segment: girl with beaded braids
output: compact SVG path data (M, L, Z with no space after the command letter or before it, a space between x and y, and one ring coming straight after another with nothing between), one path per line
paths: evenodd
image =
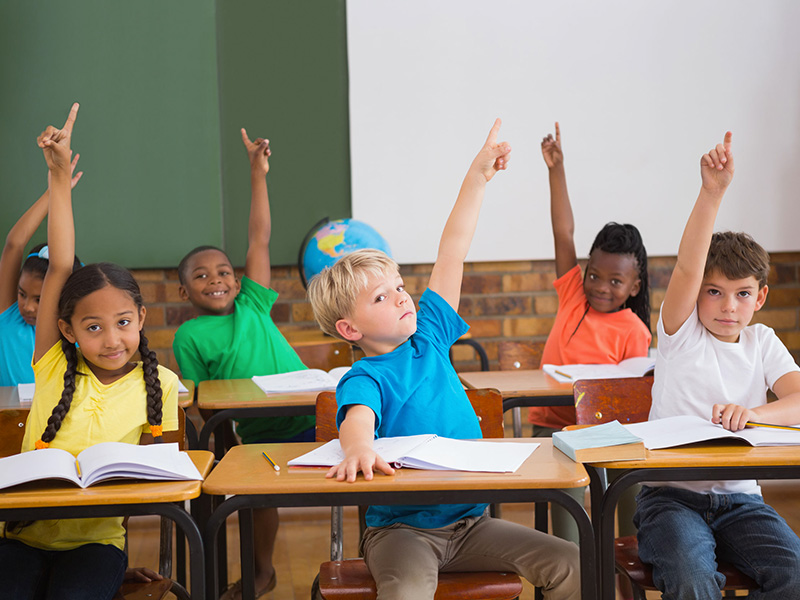
M649 308L649 288L646 251L637 227L627 224L609 223L600 230L592 246L584 275L578 263L574 240L574 219L567 189L559 123L555 123L555 138L548 134L542 141L542 153L549 172L551 200L551 217L555 246L556 279L554 283L558 296L558 312L543 351L542 364L616 364L625 359L647 355L651 340ZM534 436L549 437L553 432L575 423L575 407L535 407L530 409L529 420L534 426ZM577 540L577 530L570 515L553 512L554 532L562 537Z
M148 348L143 329L146 312L137 283L127 269L106 263L88 265L72 273L75 240L70 192L69 163L71 135L78 109L75 103L63 128L48 127L39 138L51 175L48 223L49 263L41 291L33 357L36 388L21 451L30 451L49 446L61 448L75 455L90 445L110 441L138 444L143 436L151 435L160 440L162 430L177 430L177 375L158 365L155 353ZM161 577L149 570L127 570L122 518L91 518L4 524L0 545L0 575L5 593L14 598L83 598L112 599L126 575L141 580ZM138 351L142 362L133 362Z

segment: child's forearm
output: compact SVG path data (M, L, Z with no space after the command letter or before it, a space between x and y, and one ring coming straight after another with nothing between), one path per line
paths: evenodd
M374 414L371 409L363 405L352 405L348 410L347 414L340 427L339 434L340 443L345 456L350 457L372 449L373 445L375 420Z
M50 270L71 273L74 261L75 247L75 237L69 172L56 170L51 172L51 177L48 228L48 244L50 251L48 274Z
M439 256L446 255L452 259L463 263L469 250L477 224L486 188L486 179L482 174L470 168L463 182L456 201L444 228L439 247Z
M800 424L800 391L783 397L777 400L752 409L753 412L757 414L757 422L780 425L795 425Z
M33 205L26 210L26 211L15 224L8 233L5 244L5 249L22 249L28 243L38 227L47 215L48 209L49 191L47 189Z
M271 219L267 186L266 177L263 171L254 167L251 171L251 202L248 233L248 241L250 246L256 245L268 247L271 234Z
M562 162L549 169L551 221L554 239L557 277L561 277L578 263L574 242L574 218L568 193L565 172Z

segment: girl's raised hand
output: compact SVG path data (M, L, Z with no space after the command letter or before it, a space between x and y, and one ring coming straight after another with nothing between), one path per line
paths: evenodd
M64 125L60 130L53 126L48 126L45 131L40 134L37 139L37 143L43 150L44 155L50 171L60 171L64 173L71 173L71 138L72 132L79 108L79 104L76 101L72 106Z
M725 135L723 143L719 144L701 157L701 170L702 184L703 188L711 192L722 192L727 188L731 181L734 173L734 164L731 146L732 134L729 130Z
M561 147L561 140L559 123L555 121L555 140L552 134L548 134L545 138L543 138L541 146L543 157L548 168L550 169L563 163L563 155Z
M257 168L261 170L266 174L269 170L269 159L271 152L268 139L258 138L254 141L250 140L245 129L244 127L241 130L242 139L246 149L251 165L251 169Z
M84 173L81 171L75 174L75 170L79 159L81 154L77 153L73 158L70 165L71 185L71 189L75 189L74 188L82 177ZM48 187L50 187L50 174L48 171Z
M491 129L484 145L474 160L472 167L477 169L485 178L488 183L499 170L506 170L510 158L511 146L506 142L497 143L497 138L501 124L501 119L497 118Z

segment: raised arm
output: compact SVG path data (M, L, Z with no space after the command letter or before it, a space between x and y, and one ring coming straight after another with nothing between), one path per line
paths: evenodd
M251 141L247 135L246 130L242 127L241 134L250 162L251 198L251 204L248 228L248 247L246 256L245 271L246 276L264 287L269 287L271 280L271 268L269 252L269 244L271 233L271 221L266 176L269 170L269 158L271 154L268 140L261 138Z
M702 186L697 200L688 220L680 243L676 265L667 288L661 312L661 316L665 332L670 336L678 331L694 309L703 280L706 259L713 231L715 219L724 194L734 175L734 163L731 146L732 133L727 131L723 142L702 156L701 161Z
M339 481L354 482L359 471L363 472L365 480L371 480L373 476L373 470L378 470L388 475L394 474L394 469L376 453L373 448L375 421L375 415L371 408L365 405L355 404L349 407L340 428L339 437L342 449L345 455L345 461L331 468L325 476L329 478L335 478Z
M37 139L38 145L42 148L50 173L50 194L48 220L48 243L50 255L48 270L43 283L40 299L35 339L34 362L38 361L60 338L58 326L58 300L63 286L72 271L75 251L75 239L71 197L70 145L73 127L77 116L79 106L76 102L72 107L65 123L60 130L50 125Z
M11 229L7 236L0 260L0 312L4 311L17 300L17 288L20 270L25 259L24 254L25 247L47 214L49 199L49 187L39 198L20 218ZM84 173L80 172L72 176L71 186L73 189ZM74 173L80 155L76 154L71 163L71 173Z
M561 143L560 127L558 122L555 122L555 140L552 134L548 134L543 140L541 146L543 157L548 168L549 173L551 220L555 246L556 277L561 277L577 264L577 258L574 241L574 218L568 194Z
M429 287L436 292L456 310L459 304L464 262L473 237L484 195L486 183L499 171L507 168L511 147L507 142L498 143L497 138L502 121L498 118L491 129L486 141L471 165L462 184L455 204L446 223L440 242L437 259L430 278Z

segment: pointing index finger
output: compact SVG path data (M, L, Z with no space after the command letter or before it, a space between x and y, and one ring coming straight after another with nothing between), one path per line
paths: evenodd
M559 122L555 122L555 138L556 142L560 147L561 138Z
M494 123L491 129L487 138L486 143L491 145L495 145L497 138L502 122L500 118L497 118Z
M724 141L723 143L725 151L729 153L731 151L732 141L732 132L728 131L727 131L724 137Z
M79 103L75 102L72 106L69 113L64 125L63 130L71 132L75 122L79 108Z
M242 139L244 143L248 148L252 143L247 134L245 128L241 128L241 133Z

